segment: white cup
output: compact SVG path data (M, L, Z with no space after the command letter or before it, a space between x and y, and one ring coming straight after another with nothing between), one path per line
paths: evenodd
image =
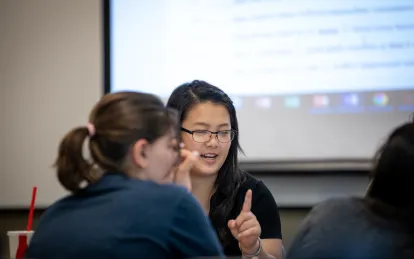
M19 243L19 236L27 236L27 246L28 246L34 233L34 231L8 231L7 234L9 238L9 249L10 259L14 259L15 258Z

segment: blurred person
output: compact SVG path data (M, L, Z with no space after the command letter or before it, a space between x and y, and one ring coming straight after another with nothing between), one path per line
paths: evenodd
M377 152L368 190L364 198L351 197L330 199L314 207L302 224L287 254L288 259L340 258L347 259L362 258L367 259L414 258L414 122L411 121L396 128L389 136L385 143Z
M197 155L179 147L179 128L177 114L171 110L165 108L161 100L150 94L131 92L121 92L106 95L94 106L89 118L89 123L85 126L74 128L62 139L55 164L59 181L71 194L56 202L43 214L26 254L27 258L45 259L66 258L103 258L188 258L204 256L222 256L223 252L213 228L196 199L184 187L169 183L178 180L187 179L190 170L197 159ZM89 149L92 161L87 161L81 153L86 139L89 143ZM94 169L98 169L103 174L96 174Z

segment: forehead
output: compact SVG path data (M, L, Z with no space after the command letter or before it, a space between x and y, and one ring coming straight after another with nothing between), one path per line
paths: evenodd
M202 124L206 124L212 126L217 126L226 124L230 126L230 117L229 113L227 109L224 105L220 104L216 104L211 102L206 102L195 105L191 108L187 114L186 118L184 119L183 124L189 125Z

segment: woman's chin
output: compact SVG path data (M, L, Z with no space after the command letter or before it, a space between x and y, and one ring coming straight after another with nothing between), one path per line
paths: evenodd
M203 161L197 161L197 163L192 171L193 174L199 176L210 176L217 175L218 171L220 167L219 165L212 163L207 163Z

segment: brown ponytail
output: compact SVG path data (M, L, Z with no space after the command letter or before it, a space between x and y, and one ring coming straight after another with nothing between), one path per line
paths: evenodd
M89 135L88 127L79 127L74 129L67 134L60 143L58 155L55 164L57 171L58 179L64 188L72 192L76 192L82 189L81 184L94 182L107 172L125 173L128 166L128 162L127 158L132 145L139 139L146 139L150 144L166 134L171 134L171 130L175 131L174 135L178 135L179 129L177 114L170 110L167 111L162 101L154 95L136 92L118 92L111 94L107 94L95 105L90 114L88 120L94 128L94 133L90 139L88 147L92 162L85 159L83 155L84 142Z
M88 136L88 129L85 127L79 127L70 131L62 140L59 147L58 156L54 165L57 169L58 178L63 187L68 190L72 192L78 192L81 188L80 186L82 182L89 181L92 168L92 164L85 160L83 156L83 147L85 140Z

